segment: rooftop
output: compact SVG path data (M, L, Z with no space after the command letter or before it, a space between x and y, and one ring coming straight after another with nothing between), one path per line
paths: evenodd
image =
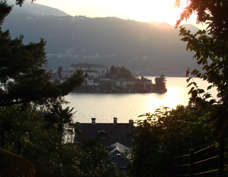
M128 147L132 147L132 138L134 130L133 121L134 120L129 120L129 123L117 123L117 118L114 117L113 122L114 123L97 123L95 122L96 118L92 118L92 122L90 123L76 123L78 128L81 133L80 134L76 134L75 139L77 143L85 141L91 139L99 139L105 146L109 146L117 142L118 142Z

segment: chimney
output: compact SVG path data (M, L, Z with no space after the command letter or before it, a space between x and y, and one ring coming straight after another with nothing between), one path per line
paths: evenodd
M115 116L113 119L113 123L116 124L117 124L117 118Z
M133 120L131 118L129 121L129 124L133 126Z
M91 118L92 124L95 124L96 118Z

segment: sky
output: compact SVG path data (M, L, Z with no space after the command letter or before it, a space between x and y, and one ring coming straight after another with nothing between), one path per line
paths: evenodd
M183 2L179 8L174 7L175 0L63 0L36 0L36 3L46 5L52 7L57 8L73 16L80 15L90 17L116 17L124 19L128 19L145 22L149 22L151 21L163 23L168 23L174 25L179 18L182 11L186 5L186 1L184 0L180 1ZM187 22L189 23L196 24L194 16Z

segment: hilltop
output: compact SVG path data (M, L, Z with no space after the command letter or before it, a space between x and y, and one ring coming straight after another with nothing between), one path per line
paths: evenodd
M8 0L8 4L12 4L13 5L13 9L10 15L12 14L14 15L23 14L39 16L51 15L52 16L68 16L70 15L58 9L43 5L36 3L38 2L33 3L26 1L24 2L22 7L15 5L15 0Z
M37 42L41 37L47 41L46 48L47 58L49 62L48 68L55 70L58 66L62 66L67 69L71 63L82 63L80 62L103 64L109 66L113 65L120 66L125 66L135 73L143 75L159 75L163 73L166 75L184 75L187 68L196 68L197 65L192 58L194 54L185 50L186 44L180 41L179 33L177 29L167 24L158 24L138 22L133 20L126 20L113 17L101 18L90 18L83 16L77 16L73 17L68 15L63 12L61 16L40 14L28 13L29 7L22 13L11 13L6 19L3 25L4 30L9 29L12 37L18 36L24 34L24 41L28 43L29 41ZM50 8L50 11L59 11L56 9ZM29 6L40 6L36 3ZM45 6L47 12L49 8ZM191 24L190 28L195 28Z

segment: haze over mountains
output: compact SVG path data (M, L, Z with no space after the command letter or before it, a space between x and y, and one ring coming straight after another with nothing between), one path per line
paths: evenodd
M70 15L58 9L50 7L43 5L38 4L35 2L36 3L32 3L29 1L25 1L21 7L16 5L15 4L15 0L7 0L8 4L13 5L13 11L11 12L18 14L24 14L42 16L46 15L59 16L68 16Z
M41 37L47 41L46 49L47 57L49 63L48 68L56 69L59 65L68 70L70 64L75 63L97 63L109 66L113 65L118 66L124 66L136 73L148 75L159 75L163 73L167 75L184 75L188 68L196 68L197 64L192 57L194 54L185 50L187 44L180 41L178 30L167 24L146 23L130 20L126 20L113 17L101 18L90 18L83 16L77 16L73 17L60 10L37 4L31 4L27 2L22 9L14 8L13 12L7 17L3 25L3 30L9 29L12 37L18 36L24 34L24 43L33 42L37 42ZM194 31L198 29L191 25L187 27Z

